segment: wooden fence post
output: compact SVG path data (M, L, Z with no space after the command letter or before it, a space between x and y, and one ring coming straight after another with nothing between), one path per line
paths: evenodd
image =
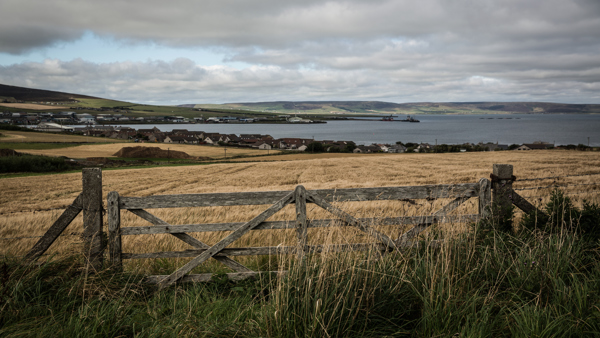
M512 231L512 209L513 211L511 195L513 189L512 188L512 183L515 178L513 175L513 166L508 164L493 164L492 185L492 194L493 204L492 211L494 219L494 223L500 230L507 231Z
M108 194L107 201L108 226L109 256L110 263L115 270L122 270L122 253L121 240L120 217L119 196L118 192L113 191Z
M87 267L93 270L98 271L102 269L103 261L104 239L102 210L103 212L102 201L102 170L99 168L84 168L82 171L82 179L83 189L82 193L83 225L83 231L82 238L84 242L84 255Z
M491 183L489 179L482 178L479 182L479 214L480 218L486 218L490 216L491 206Z
M296 221L297 225L298 247L298 255L300 258L303 257L307 243L307 222L306 199L306 189L302 185L298 185L295 190Z

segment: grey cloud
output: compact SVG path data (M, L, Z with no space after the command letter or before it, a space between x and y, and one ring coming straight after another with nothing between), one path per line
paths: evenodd
M0 68L0 82L79 92L85 94L135 100L226 102L239 100L254 101L273 99L342 99L357 98L399 101L483 100L559 98L568 102L598 102L598 84L600 80L600 2L596 0L419 0L338 0L328 1L262 0L250 1L228 0L179 0L166 2L162 0L116 0L94 1L45 0L34 1L3 0L0 16L0 52L16 54L76 39L86 32L116 40L124 45L149 43L168 46L212 48L226 54L225 61L249 63L248 68L240 70L224 67L205 67L183 58L170 62L159 61L94 64L82 60L19 64Z
M514 0L493 1L489 0L465 1L422 0L417 2L407 0L363 1L287 1L273 0L251 1L220 0L204 1L159 1L135 0L77 1L53 0L33 1L5 0L3 7L11 9L0 13L0 28L15 31L29 30L34 25L51 30L62 29L66 32L82 32L88 30L100 35L113 36L119 39L149 41L173 46L224 45L233 47L256 46L267 48L283 48L300 44L306 41L317 41L331 39L369 40L384 37L425 37L449 32L468 39L545 38L553 36L573 37L578 36L599 36L598 11L592 2L555 0L520 1ZM68 40L73 37L66 33L47 37L39 46L45 46L57 40ZM2 50L18 50L20 46L1 40Z
M600 76L600 67L593 72L577 74L559 71L541 74L516 72L500 77L480 75L464 75L458 72L435 73L425 67L421 69L410 68L393 71L375 70L289 69L273 66L253 66L241 70L222 66L200 66L187 59L179 59L172 62L153 61L95 64L78 59L68 62L48 60L42 63L24 63L0 67L0 83L9 83L13 85L64 91L136 102L166 104L195 103L213 103L279 100L380 100L396 102L421 101L465 101L475 97L479 100L501 101L536 100L551 101L600 103L599 82L593 79ZM570 80L577 77L591 76L591 81ZM442 67L432 63L431 69Z

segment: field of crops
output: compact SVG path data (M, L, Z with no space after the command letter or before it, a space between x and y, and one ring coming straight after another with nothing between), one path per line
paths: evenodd
M0 179L0 254L1 260L0 336L71 336L83 333L87 336L311 337L430 337L434 336L497 337L596 337L600 332L600 287L598 231L584 235L568 226L573 219L559 204L559 227L506 233L460 223L432 227L422 235L444 239L439 246L421 246L380 256L380 252L315 254L298 261L294 255L235 258L253 270L287 270L282 276L264 275L259 279L233 283L219 275L210 283L180 285L159 291L141 282L146 274L170 274L188 259L143 259L126 261L124 274L108 269L92 275L81 265L80 249L81 215L52 246L50 264L30 265L18 260L36 241L52 223L81 191L81 173ZM104 195L115 190L123 196L225 192L291 190L300 183L309 189L395 186L475 182L490 175L494 163L514 164L515 190L542 209L558 185L579 209L585 200L599 203L600 152L552 151L431 154L398 154L324 158L309 154L285 161L226 163L197 166L115 170L103 172ZM268 206L150 209L150 212L172 224L246 222ZM379 217L423 215L439 209L444 201L395 201L333 203L356 217ZM155 252L187 249L187 245L169 235L124 236L123 252ZM296 232L291 230L257 230L233 243L232 247L295 244ZM370 242L366 235L351 228L309 229L309 244ZM230 272L212 259L191 272ZM227 233L193 233L194 237L212 245ZM127 211L122 213L122 226L149 225ZM288 206L270 220L294 220L294 208ZM311 204L307 206L309 219L331 217ZM473 198L456 211L461 214L474 212L478 205ZM371 225L396 239L402 228ZM600 209L588 206L588 219L593 218L597 229Z
M228 163L198 166L119 170L103 172L104 195L111 191L117 191L123 196L143 196L167 194L286 190L292 190L300 183L308 189L325 189L459 183L476 182L481 178L488 178L495 162L513 164L517 178L529 178L600 173L600 152L555 151L521 152L504 152L444 154L407 154L359 156L347 158L313 159L272 162ZM81 174L59 174L36 177L2 179L0 187L0 237L41 236L66 206L71 203L81 190ZM195 208L186 210L170 209L156 209L156 215L173 224L233 222L247 221L268 206L252 207ZM362 217L382 217L424 215L438 209L444 201L418 201L417 205L397 201L381 202L367 203L344 203L343 208L354 215ZM579 205L583 199L598 199L598 176L578 176L570 178L561 178L562 182L577 186L564 188ZM270 237L262 235L251 236L242 244L277 245L293 239L283 232ZM23 255L36 240L32 239L3 243L1 254ZM174 250L183 248L178 241L155 235L138 239ZM528 197L536 206L545 203L550 189L538 190L521 190L522 195ZM132 215L124 214L125 226L148 225L144 221ZM458 213L473 213L478 203L474 198L461 207ZM293 219L293 213L290 207L271 219L278 220ZM535 187L540 184L548 185L551 181L515 183L515 188ZM203 241L214 242L224 234L204 234ZM320 218L326 214L309 206L309 217ZM96 149L105 149L106 156L119 145L98 145ZM71 238L66 237L53 250L62 252ZM70 226L70 232L81 232L81 219ZM393 236L402 229L383 229ZM146 245L142 250L155 250L158 246ZM66 149L43 150L43 153L60 152ZM72 156L86 156L75 152L68 152Z

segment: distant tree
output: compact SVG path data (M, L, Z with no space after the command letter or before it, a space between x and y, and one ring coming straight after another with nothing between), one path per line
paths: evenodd
M357 147L355 143L353 142L348 142L345 147L344 150L344 152L350 152L350 153L354 151Z
M584 151L589 149L590 147L587 146L583 144L578 144L576 148L577 150Z
M315 152L322 152L325 150L323 144L319 142L312 142L308 144L306 151Z
M446 144L442 144L434 146L433 151L435 153L445 153L450 151L450 147Z
M513 150L518 148L521 146L518 144L511 144L508 148L509 150Z

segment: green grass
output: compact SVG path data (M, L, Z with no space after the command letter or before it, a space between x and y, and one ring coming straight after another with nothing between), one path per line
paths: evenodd
M120 167L105 167L101 169L104 171L120 170L135 169L143 169L163 167L177 167L184 166L205 165L209 165L217 162L209 162L187 163L178 163L176 162L168 164L169 163L165 164L161 162L161 164L130 165ZM42 176L49 175L64 174L81 173L81 168L76 170L68 170L57 172L29 172L7 173L0 173L0 180L6 178L30 177L35 176Z
M14 156L0 157L0 173L9 173L32 172L59 172L68 170L72 168L63 158L41 156L35 155L23 155L19 156Z
M573 227L565 214L556 213L563 216L563 228L524 229L516 233L501 232L486 224L474 225L472 231L450 239L446 238L436 246L422 244L381 256L380 252L308 254L302 261L293 256L261 257L247 265L252 269L289 271L281 277L265 274L260 279L232 282L223 277L224 268L213 261L194 270L202 272L216 263L218 275L209 283L177 285L161 291L142 283L143 277L130 272L115 272L108 269L92 275L85 274L80 257L53 259L43 265L29 265L11 257L0 258L0 336L12 337L23 336L103 336L300 337L594 337L600 336L600 240ZM157 259L149 262L152 273L169 274L177 268L172 260ZM442 231L434 226L429 234L435 239L442 239ZM136 261L129 261L127 267L135 269Z
M16 150L21 149L36 150L55 149L59 149L73 147L82 145L78 143L50 143L28 142L0 142L0 149L11 149ZM102 143L93 143L96 144L104 144Z
M244 114L250 116L257 115L267 115L254 111L241 111L237 109L229 109L226 107L217 108L210 111L198 111L186 107L168 106L146 105L120 101L101 99L78 99L81 101L76 106L87 108L100 108L105 107L114 108L118 108L129 111L128 116L140 117L147 116L182 116L188 118L198 117L202 116L205 117L235 115ZM93 110L85 111L96 115L102 112L100 112Z

